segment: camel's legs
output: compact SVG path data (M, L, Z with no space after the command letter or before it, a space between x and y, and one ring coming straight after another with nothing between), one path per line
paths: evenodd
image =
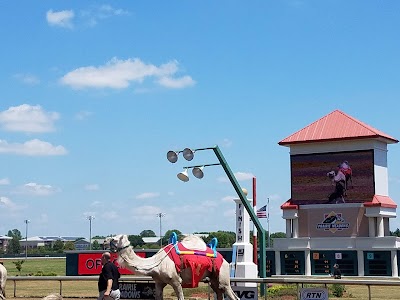
M231 300L237 300L239 299L234 292L231 287L232 286L226 286L224 292L227 297Z
M214 280L211 280L210 285L212 289L216 294L217 298L217 300L223 300L223 292L219 287L218 282Z
M214 280L212 280L210 284L211 286L211 287L216 294L217 296L217 300L223 300L223 296L225 293L225 296L229 298L231 300L238 300L238 298L234 292L233 291L230 285L228 286L220 286L218 282Z
M181 281L173 281L169 283L173 288L177 297L177 300L184 300L184 296L182 286L180 282Z
M166 283L162 282L160 282L156 281L155 284L155 291L156 289L155 298L157 300L163 300L163 290L166 285Z

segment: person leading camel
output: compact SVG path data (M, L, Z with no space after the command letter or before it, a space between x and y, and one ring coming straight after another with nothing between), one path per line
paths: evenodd
M103 252L101 259L102 266L102 270L99 276L98 283L98 287L99 295L98 300L107 299L109 296L115 300L119 300L120 298L119 282L120 274L118 268L115 264L110 261L111 257L110 252Z

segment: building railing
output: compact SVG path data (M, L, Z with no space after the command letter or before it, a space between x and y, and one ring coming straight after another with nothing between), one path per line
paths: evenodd
M245 283L247 282L261 284L270 284L274 283L289 284L296 284L299 291L300 285L309 284L316 284L328 286L333 284L352 285L365 285L368 289L368 299L371 300L371 286L400 286L400 280L396 280L391 278L377 279L363 279L365 278L349 279L344 278L340 279L313 277L301 277L295 276L291 277L277 276L279 277L257 278L231 278L231 283ZM63 284L62 283L66 281L97 281L99 276L9 276L7 279L7 285L11 282L13 282L13 286L14 298L16 298L17 286L17 282L24 281L55 281L59 282L59 294L62 295ZM153 282L152 278L147 276L121 276L120 282ZM265 295L265 299L267 299L267 292Z

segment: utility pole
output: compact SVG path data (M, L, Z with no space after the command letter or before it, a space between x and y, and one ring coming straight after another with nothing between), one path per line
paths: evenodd
M27 255L28 243L28 223L30 223L30 220L29 219L25 219L24 222L26 225L26 234L25 249L25 259L27 259Z
M92 235L92 220L96 219L95 218L95 216L89 215L91 216L87 216L87 218L89 221L90 226L89 231L89 250L93 249L92 248L92 241L91 243Z
M163 216L164 218L165 214L166 213L161 213L161 212L159 213L155 216L159 217L159 228L160 232L159 230L160 240L160 248L162 248L162 222L161 220Z

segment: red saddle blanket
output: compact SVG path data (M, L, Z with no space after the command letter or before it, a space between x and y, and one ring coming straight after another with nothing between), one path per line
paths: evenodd
M223 258L219 252L215 258L207 256L207 253L212 256L215 252L213 250L207 247L206 251L193 250L185 248L181 243L178 243L178 247L179 251L186 252L191 252L194 254L179 254L177 253L174 245L169 245L164 248L164 250L173 261L174 261L176 269L178 273L187 268L191 269L192 278L190 283L182 283L182 288L190 288L197 287L199 282L203 277L206 270L210 272L215 272L218 274L222 264Z

